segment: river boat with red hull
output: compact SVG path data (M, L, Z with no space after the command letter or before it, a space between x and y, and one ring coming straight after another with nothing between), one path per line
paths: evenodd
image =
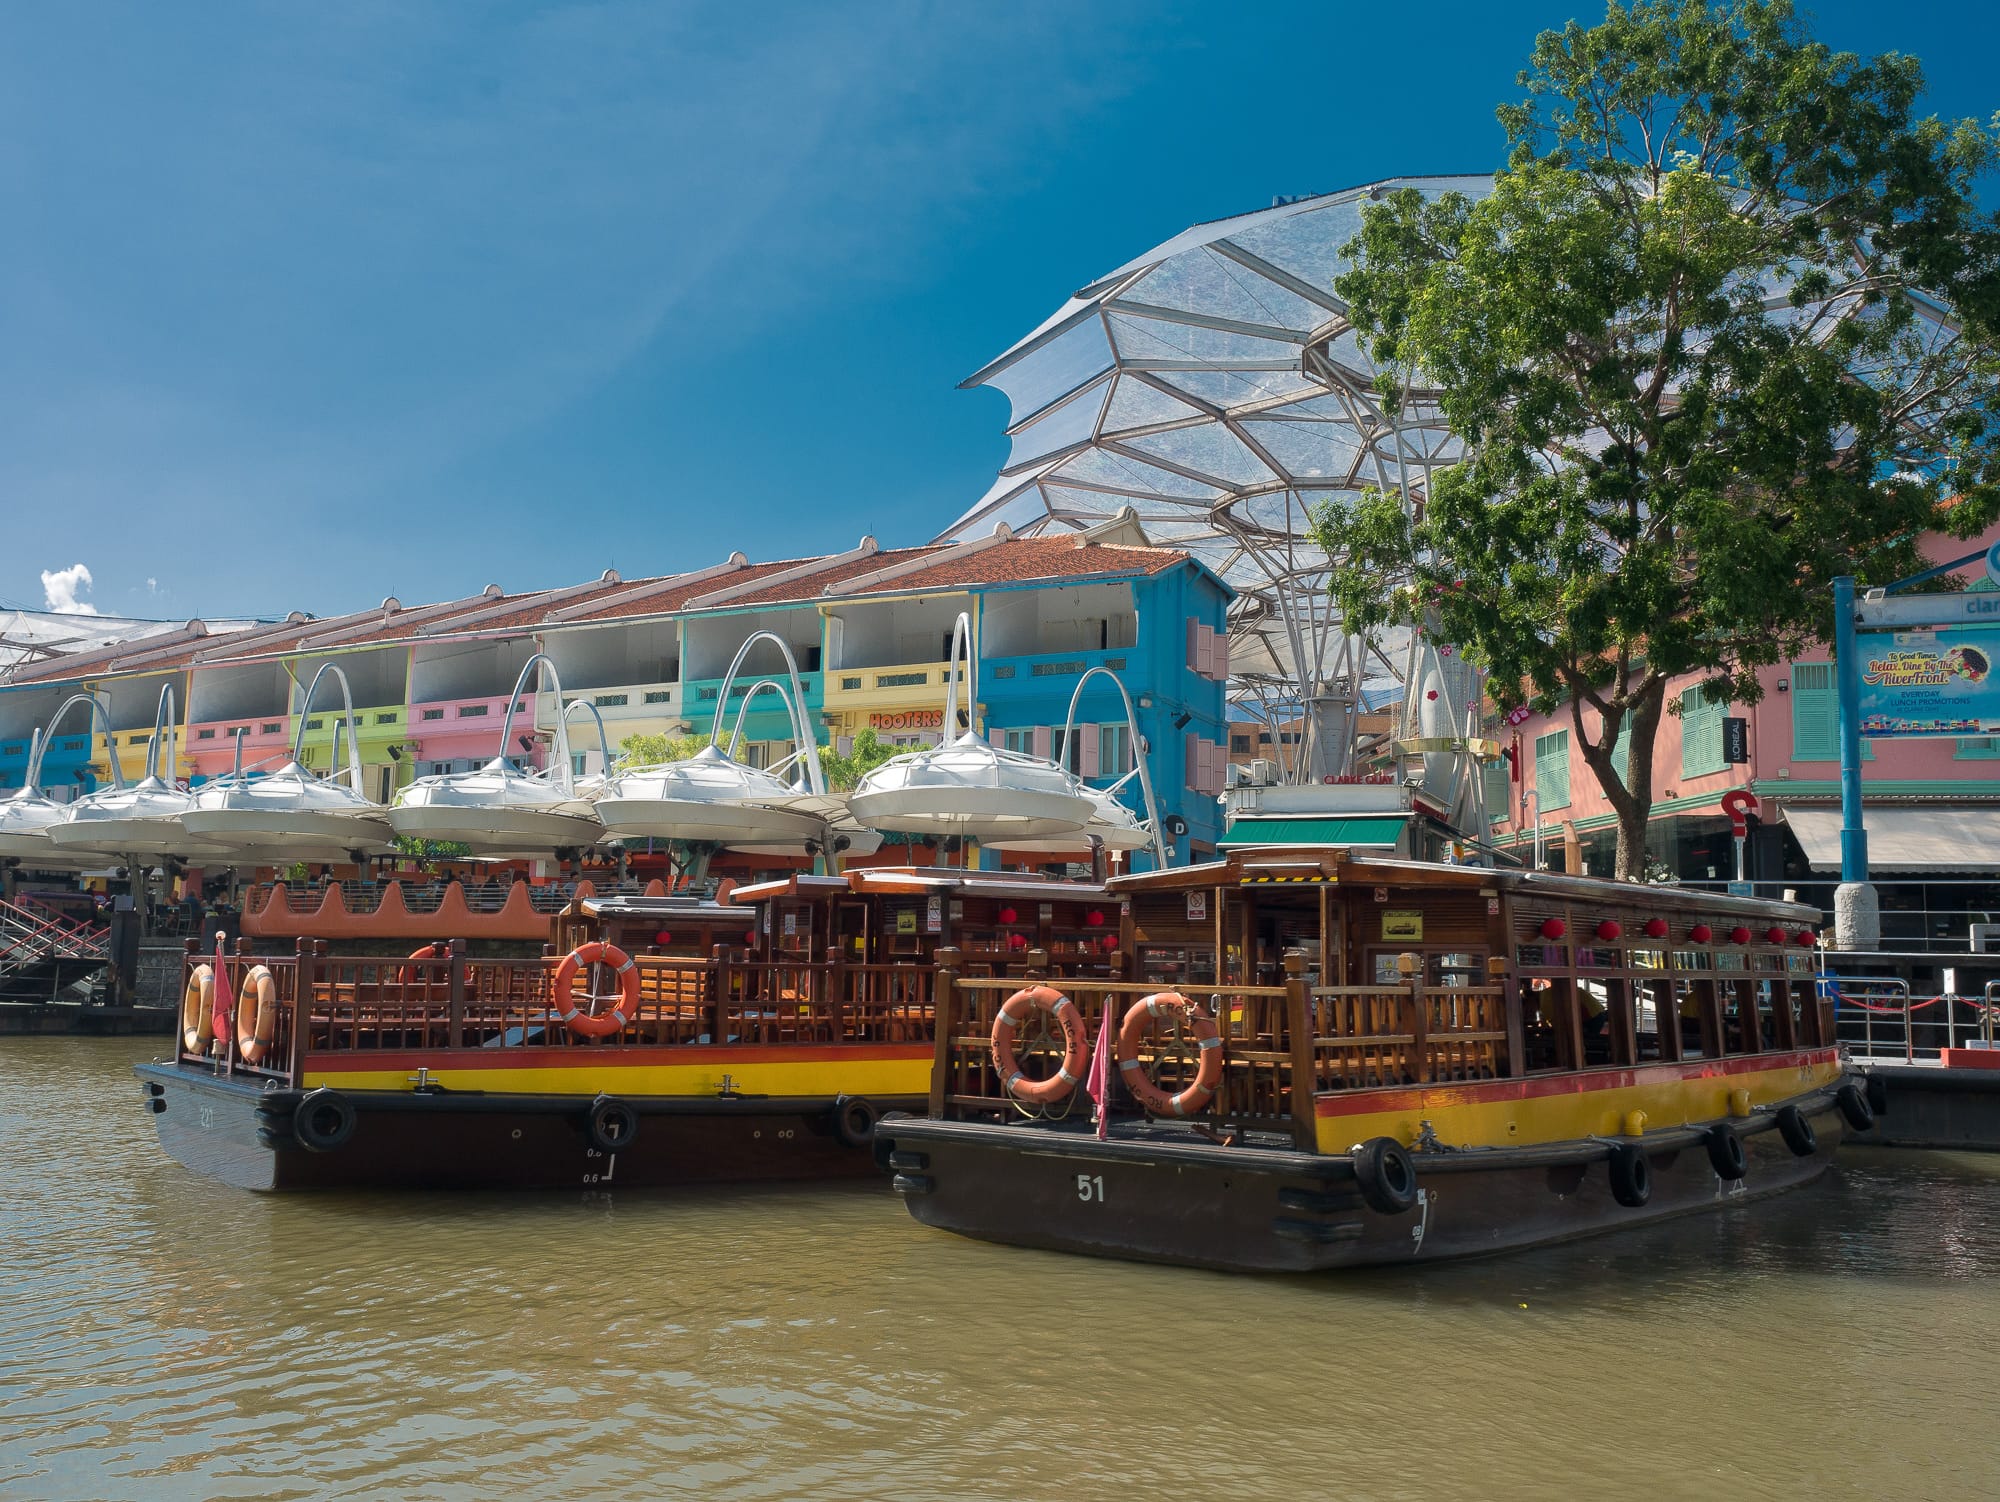
M137 1067L162 1147L185 1166L243 1188L385 1187L534 1189L810 1179L877 1172L869 1141L883 1111L924 1106L932 1063L934 950L949 943L969 972L1020 975L1031 952L1079 979L1118 973L1119 904L1098 885L965 871L868 869L837 877L799 876L737 889L726 904L671 898L593 898L556 917L545 955L522 958L472 956L463 941L439 941L407 957L330 953L325 941L301 940L292 955L233 954L223 962L237 1007L225 1017L215 1003L214 958L189 950L186 998L175 1056Z
M1843 1122L1860 1129L1873 1117L1867 1094L1845 1073L1812 963L1818 912L1800 905L1558 875L1351 858L1345 850L1255 848L1215 864L1113 879L1109 890L1124 900L1129 979L974 976L949 949L939 954L936 1061L927 1119L898 1114L879 1124L876 1144L918 1221L980 1239L1098 1255L1246 1271L1302 1271L1492 1254L1709 1210L1800 1186L1827 1168ZM1112 1098L1102 1131L1093 1125L1092 1090Z

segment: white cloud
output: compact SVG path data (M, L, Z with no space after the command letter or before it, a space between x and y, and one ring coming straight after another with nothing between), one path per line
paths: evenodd
M95 606L77 599L78 588L89 590L94 584L90 569L81 562L53 571L43 570L40 576L45 595L45 609L60 614L83 615L95 615L99 613Z

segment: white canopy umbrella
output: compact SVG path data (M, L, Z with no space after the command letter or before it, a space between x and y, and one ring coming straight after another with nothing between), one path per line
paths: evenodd
M182 826L180 817L191 806L191 794L172 779L177 728L173 686L163 685L153 732L148 744L147 774L140 782L126 786L119 775L115 748L110 751L115 784L78 799L65 807L62 820L49 828L49 837L59 849L80 852L115 851L122 855L203 858L227 853L225 848L196 836Z
M63 819L68 806L49 798L40 786L42 761L59 722L74 705L85 705L100 716L104 708L93 696L78 694L66 700L44 728L36 733L23 786L0 803L0 859L18 860L32 866L54 870L78 870L96 867L116 858L115 852L85 849L79 846L57 847L49 831ZM123 787L122 772L113 756L113 773L116 785ZM110 738L107 719L107 744Z
M965 734L940 746L898 756L867 774L848 802L856 820L880 830L966 837L1004 846L1012 841L1081 831L1091 818L1094 806L1083 784L1055 762L992 746L968 728ZM948 676L944 723L948 732L958 724L959 652L965 653L967 723L977 699L969 617L961 612L955 625Z
M554 662L538 652L525 663L515 685L502 726L499 754L478 769L421 777L399 792L389 816L397 835L466 845L474 856L534 854L594 845L605 837L605 824L575 784L567 728L570 710L583 706L597 719L601 745L610 758L602 719L587 701L563 707L561 682ZM550 763L540 774L530 774L514 767L507 756L514 714L535 668L543 669L559 709Z
M799 845L824 837L829 819L837 810L838 799L829 801L815 743L802 718L803 691L789 646L773 632L759 630L742 643L720 687L709 743L691 759L625 770L609 777L593 804L606 829L624 839L649 838L750 848ZM774 772L747 766L715 744L731 688L749 650L760 640L774 643L786 663L792 693L787 703L807 780L805 789L796 789ZM776 689L785 698L783 687L767 680L755 687ZM740 741L741 713L731 751Z
M314 675L301 709L291 759L275 772L257 777L238 770L195 791L178 820L189 834L234 856L265 864L305 860L332 861L383 853L390 849L392 833L385 810L359 791L362 780L351 693L343 671L329 662ZM305 727L321 680L329 673L336 678L344 699L344 720L335 726L335 762L344 723L347 746L347 785L336 770L321 778L302 764Z

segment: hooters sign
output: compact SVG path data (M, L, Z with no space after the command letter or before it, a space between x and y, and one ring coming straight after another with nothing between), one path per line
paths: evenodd
M942 727L944 712L940 709L914 709L909 711L872 713L869 718L870 728L880 731L907 731L937 729Z

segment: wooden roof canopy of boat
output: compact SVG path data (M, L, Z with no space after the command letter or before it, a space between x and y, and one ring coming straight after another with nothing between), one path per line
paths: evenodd
M730 902L748 904L784 897L799 900L836 897L852 893L906 896L953 892L1030 901L1074 901L1105 897L1106 885L1016 873L940 868L875 867L850 870L841 876L796 875L735 887L729 895Z
M1225 887L1346 886L1380 885L1407 890L1470 891L1644 908L1675 913L1733 914L1816 927L1825 920L1820 910L1809 905L1766 898L1734 896L1670 884L1640 884L1551 872L1447 865L1392 859L1358 859L1342 848L1252 847L1230 853L1225 859L1199 865L1113 877L1107 885L1110 892L1134 895L1155 891Z

